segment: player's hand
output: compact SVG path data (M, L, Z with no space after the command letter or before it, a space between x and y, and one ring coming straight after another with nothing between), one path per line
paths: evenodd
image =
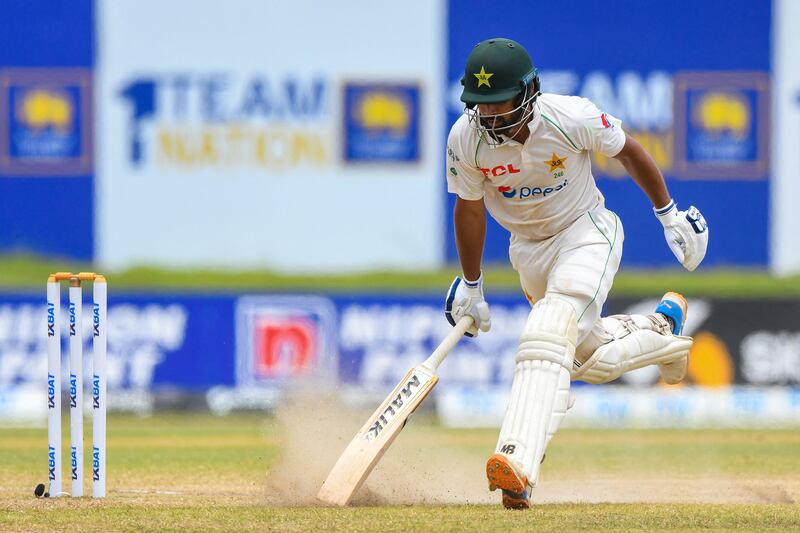
M482 273L476 281L469 281L459 276L455 278L448 291L445 302L445 315L449 323L454 326L463 316L472 316L474 320L473 325L466 331L465 335L471 337L477 336L478 330L488 332L491 326L491 319L488 305L483 296L482 283Z
M687 270L692 271L700 264L706 253L709 235L708 225L703 216L697 208L691 205L687 211L679 211L675 203L672 199L668 205L660 209L654 208L654 212L664 228L665 237L670 248L678 260Z

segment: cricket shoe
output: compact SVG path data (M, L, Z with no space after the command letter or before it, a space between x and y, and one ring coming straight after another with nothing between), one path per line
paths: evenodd
M501 454L494 454L487 460L486 471L490 491L494 491L499 487L502 491L502 500L503 506L507 509L528 509L530 506L529 497L527 489L527 478L519 476L507 457Z
M687 314L688 306L688 302L684 296L675 292L667 292L662 298L655 311L665 317L670 324L672 335L681 335L683 330ZM659 371L663 381L669 384L676 384L682 381L686 375L688 367L688 355L668 363L659 364Z

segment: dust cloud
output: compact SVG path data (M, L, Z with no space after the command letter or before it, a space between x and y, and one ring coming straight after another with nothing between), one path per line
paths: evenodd
M282 431L281 452L267 473L267 503L274 505L292 506L303 505L323 505L315 497L324 480L341 453L370 415L372 410L352 410L334 392L324 393L294 392L281 405L276 416ZM487 492L482 463L463 455L460 449L448 448L437 442L427 446L425 436L411 435L416 429L413 416L351 501L353 505L488 503L499 499Z
M484 475L484 460L492 451L493 441L467 447L435 427L413 418L402 431L354 497L351 505L460 504L499 504L499 492L488 492ZM317 388L312 391L296 391L283 401L276 414L282 437L279 456L272 464L266 479L266 504L278 506L324 505L315 498L319 488L340 454L373 410L355 410L344 402L335 391L322 392ZM549 471L545 462L539 485L533 492L533 503L789 503L800 501L800 480L757 479L727 476L721 471L717 475L680 478L649 477L640 473L622 472L617 476L596 472L565 476Z

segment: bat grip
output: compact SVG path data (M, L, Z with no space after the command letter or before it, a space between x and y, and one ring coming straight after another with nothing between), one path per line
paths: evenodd
M427 359L422 364L434 372L457 343L463 336L466 331L473 323L473 318L470 316L463 316L456 324L450 332Z

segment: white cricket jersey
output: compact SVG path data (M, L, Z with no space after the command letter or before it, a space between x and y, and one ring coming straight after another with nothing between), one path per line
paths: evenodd
M537 241L547 239L560 232L589 210L604 204L604 198L597 188L591 170L590 151L596 151L610 157L617 155L626 143L620 120L599 110L590 100L581 97L543 94L536 101L534 114L528 125L531 134L523 145L509 138L498 147L488 147L478 131L469 124L467 115L462 115L452 127L448 139L447 173L448 191L466 200L484 199L488 211L504 228L521 237Z

